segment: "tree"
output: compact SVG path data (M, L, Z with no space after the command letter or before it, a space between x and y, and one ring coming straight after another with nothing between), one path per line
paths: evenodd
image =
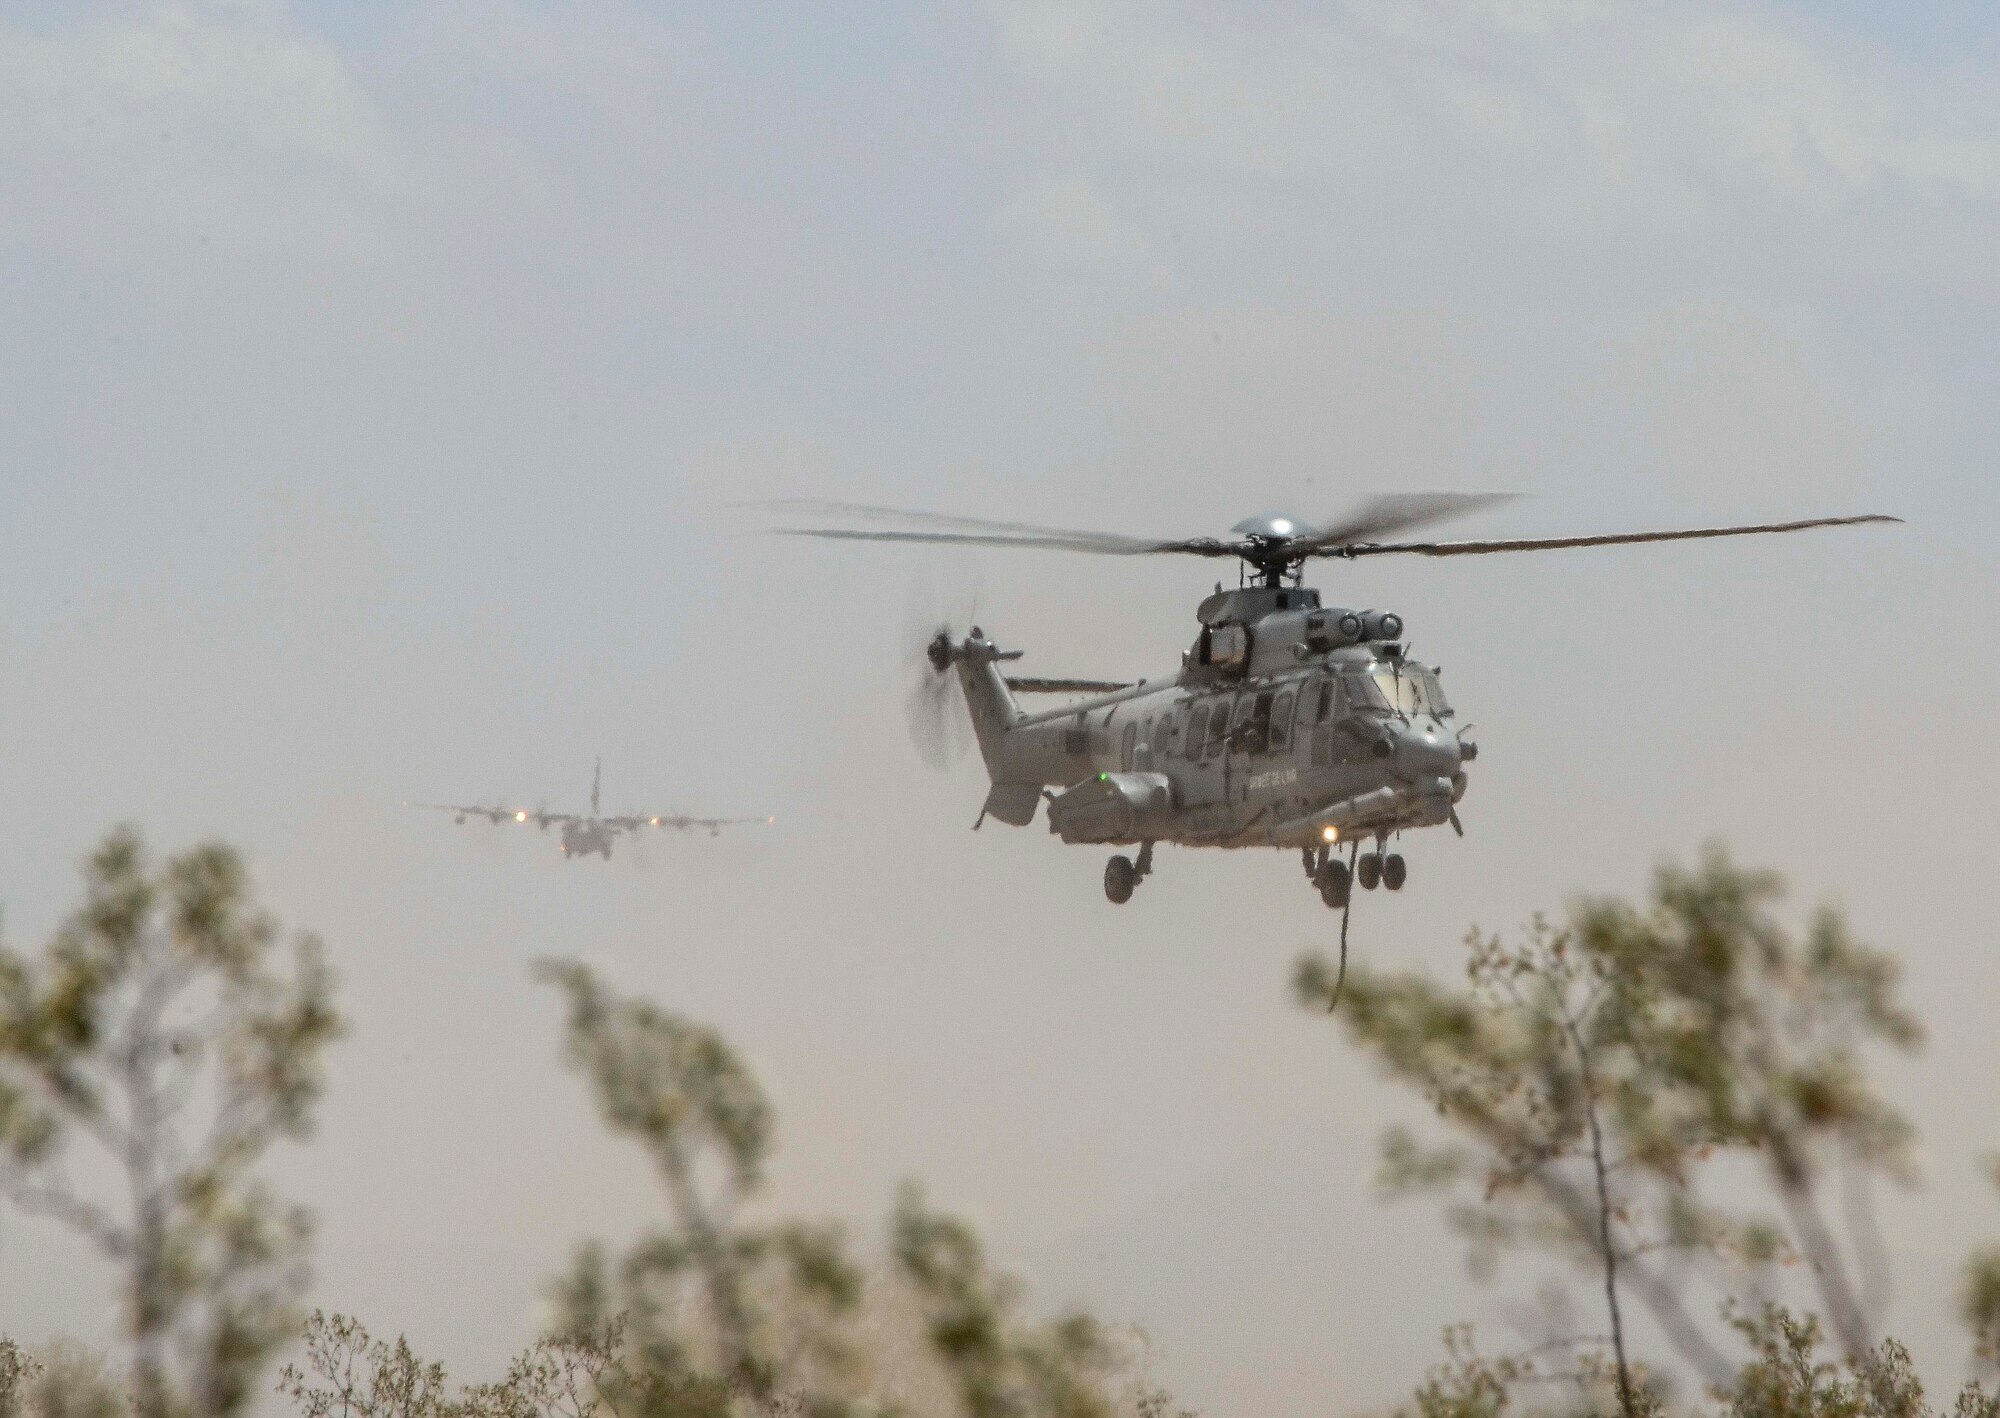
M615 1326L600 1333L544 1338L516 1357L502 1381L464 1388L457 1397L450 1396L443 1366L420 1358L401 1334L393 1343L374 1339L361 1323L349 1317L315 1312L304 1326L305 1367L286 1365L277 1391L293 1400L302 1418L595 1418L618 1367L619 1331Z
M1393 1190L1440 1189L1455 1198L1452 1212L1483 1268L1506 1246L1545 1245L1589 1266L1601 1281L1619 1405L1630 1418L1645 1402L1625 1341L1621 1297L1630 1294L1647 1309L1680 1354L1717 1390L1733 1386L1737 1367L1687 1295L1690 1280L1709 1278L1724 1295L1765 1285L1772 1263L1800 1253L1849 1359L1868 1355L1887 1277L1866 1199L1871 1178L1903 1175L1909 1129L1867 1081L1862 1059L1869 1046L1913 1047L1920 1031L1894 998L1894 963L1855 942L1836 913L1822 910L1797 941L1767 914L1781 887L1773 875L1740 870L1716 847L1692 870L1662 867L1649 910L1610 901L1584 901L1560 930L1537 920L1517 947L1473 933L1466 990L1416 976L1352 972L1339 1011L1350 1034L1395 1079L1418 1088L1434 1106L1452 1140L1432 1148L1399 1131L1385 1143L1385 1176ZM1756 1160L1781 1216L1734 1216L1706 1202L1702 1184L1711 1159L1726 1152ZM1323 959L1307 958L1295 977L1301 1000L1324 1009L1332 1001L1334 974ZM1843 1236L1827 1216L1828 1178L1843 1192Z
M843 1328L859 1301L860 1276L846 1257L839 1228L796 1225L756 1228L739 1225L739 1210L761 1185L773 1127L771 1108L753 1075L721 1036L706 1027L643 1001L616 999L579 963L559 963L541 970L569 996L566 1058L589 1078L606 1123L642 1144L663 1180L674 1226L639 1242L611 1274L601 1248L587 1247L560 1293L568 1331L587 1331L612 1319L614 1305L628 1320L636 1360L627 1398L668 1413L721 1413L739 1398L754 1411L774 1411L782 1392L816 1410L833 1406L852 1363Z
M1976 1252L1968 1263L1961 1296L1961 1315L1973 1335L1976 1359L1990 1373L2000 1377L2000 1246L1989 1246ZM2000 1157L1988 1163L1995 1184L2000 1186Z
M1731 1388L1719 1395L1730 1418L1933 1418L1934 1413L1906 1348L1891 1338L1865 1353L1834 1360L1822 1353L1824 1336L1817 1316L1796 1314L1781 1306L1769 1303L1757 1315L1734 1315L1731 1322L1750 1347L1750 1357ZM1987 1395L1977 1381L1964 1385L1952 1410L1955 1418L2000 1418L2000 1399Z
M932 1345L951 1376L968 1418L1014 1418L1018 1415L1045 1415L1049 1418L1112 1418L1121 1404L1114 1383L1127 1362L1115 1337L1088 1313L1072 1312L1043 1325L1024 1323L1016 1316L1020 1287L1009 1278L991 1273L978 1235L963 1221L927 1210L916 1187L903 1188L892 1224L893 1246L901 1270L915 1288ZM1142 1390L1133 1401L1163 1415L1172 1401L1156 1390Z
M42 1371L42 1366L10 1338L0 1337L0 1418L18 1418L24 1407L25 1390Z
M929 1211L912 1188L904 1191L891 1224L895 1269L872 1285L835 1224L745 1220L760 1188L775 1128L771 1106L745 1063L714 1030L649 1003L615 996L579 963L541 967L569 1000L565 1055L588 1079L605 1121L645 1148L664 1184L671 1224L635 1243L615 1262L600 1244L587 1245L558 1289L558 1339L595 1341L609 1358L592 1377L592 1389L622 1418L720 1418L738 1414L865 1415L903 1412L916 1390L923 1413L960 1407L969 1418L1169 1418L1171 1399L1133 1377L1129 1349L1114 1332L1080 1312L1041 1325L1020 1318L1016 1284L990 1271L977 1236L964 1222ZM913 1374L896 1363L913 1337L931 1372Z
M232 1414L243 1408L255 1371L296 1331L294 1300L302 1287L310 1219L255 1178L255 1166L273 1142L307 1136L322 1084L321 1054L341 1029L320 944L308 935L295 940L290 972L276 967L278 927L254 902L241 860L225 846L202 845L152 871L134 832L112 832L89 861L85 902L37 958L0 947L0 1191L25 1212L56 1218L88 1237L118 1268L136 1418ZM69 1167L80 1142L98 1148L117 1184L96 1188Z
M280 1374L278 1391L293 1400L303 1418L434 1418L446 1409L444 1369L438 1363L421 1361L400 1334L393 1344L375 1340L359 1322L348 1317L315 1311L304 1326L305 1369L289 1363Z

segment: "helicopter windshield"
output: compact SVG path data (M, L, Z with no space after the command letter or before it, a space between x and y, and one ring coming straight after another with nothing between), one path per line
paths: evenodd
M1383 665L1371 670L1366 678L1373 691L1365 696L1364 702L1377 709L1389 709L1409 716L1426 715L1442 718L1452 713L1434 672L1405 664L1399 667Z

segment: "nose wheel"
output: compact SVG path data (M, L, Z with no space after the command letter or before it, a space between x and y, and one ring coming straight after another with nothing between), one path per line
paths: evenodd
M1142 843L1136 862L1122 854L1111 857L1106 865L1104 875L1104 888L1107 899L1113 904L1122 904L1129 901L1139 883L1152 872L1153 842L1147 841Z

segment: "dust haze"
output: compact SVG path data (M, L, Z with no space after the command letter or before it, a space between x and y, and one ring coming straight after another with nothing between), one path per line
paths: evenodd
M904 737L900 641L913 586L977 587L983 622L1033 674L1129 679L1173 669L1214 567L815 545L759 537L730 503L825 496L1143 534L1207 536L1266 509L1316 519L1374 491L1503 489L1532 494L1454 531L1548 534L1879 510L1909 525L1766 541L1324 570L1329 600L1395 609L1482 741L1459 840L1422 833L1406 893L1359 903L1356 948L1373 964L1457 971L1467 925L1507 928L1582 891L1638 891L1657 857L1719 834L1902 956L1929 1047L1887 1078L1925 1138L1922 1189L1884 1199L1902 1275L1945 1274L1993 1210L1975 1158L1997 1146L1999 966L1981 925L1994 842L1994 447L2000 447L2000 26L1976 7L1547 3L1140 6L1101 0L816 12L773 6L443 0L0 3L0 765L6 930L40 941L74 898L78 858L119 820L168 849L211 835L245 845L265 899L327 940L349 1014L318 1136L275 1171L320 1217L314 1301L401 1327L457 1368L494 1370L536 1330L545 1281L582 1235L631 1232L657 1204L643 1163L594 1127L530 962L558 953L726 1031L781 1105L773 1201L875 1222L903 1176L974 1217L1052 1303L1072 1298L1146 1327L1163 1380L1201 1412L1300 1415L1390 1403L1460 1316L1506 1324L1425 1209L1373 1212L1377 1137L1404 1102L1286 990L1289 965L1333 920L1278 854L1171 852L1130 907L1103 902L1099 852L988 824L977 760L931 775ZM601 754L608 810L778 816L769 831L651 837L643 860L563 862L542 835L408 811L405 800L581 806ZM0 1330L26 1340L115 1332L98 1263L59 1230L9 1216L0 1230ZM1956 1355L1948 1293L1907 1281L1890 1322L1917 1350Z

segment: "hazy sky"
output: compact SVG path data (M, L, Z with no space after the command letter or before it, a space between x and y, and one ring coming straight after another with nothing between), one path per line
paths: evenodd
M559 1008L528 965L558 952L725 1029L755 1060L781 1114L773 1201L877 1222L904 1175L979 1218L1047 1303L1081 1299L1150 1330L1161 1377L1204 1412L1298 1418L1388 1401L1433 1361L1441 1324L1500 1313L1423 1209L1379 1210L1370 1188L1382 1126L1422 1114L1286 994L1289 963L1333 925L1287 855L1170 852L1132 905L1104 903L1100 852L973 821L984 787L976 762L930 776L904 740L898 646L915 584L964 601L1038 673L1128 676L1170 669L1216 567L793 544L748 536L734 499L809 494L1161 534L1214 534L1256 510L1322 516L1374 490L1511 488L1534 496L1463 530L1556 532L1854 511L1899 512L1910 525L1752 543L1325 570L1331 600L1400 610L1485 746L1463 809L1470 835L1413 839L1409 891L1360 901L1355 943L1366 961L1455 970L1467 925L1509 926L1580 891L1642 889L1655 858L1720 834L1904 955L1931 1046L1889 1076L1923 1128L1925 1189L1889 1206L1902 1280L1895 1325L1944 1379L1963 1362L1943 1275L2000 1221L1975 1160L2000 1145L1991 930L2000 396L2000 23L1991 6L1497 0L1299 4L658 5L470 0L63 4L0 0L0 901L14 943L40 942L76 894L76 862L113 821L137 821L163 849L213 834L246 846L270 904L329 938L352 1016L317 1140L276 1169L323 1219L315 1297L480 1374L531 1335L542 1285L581 1236L628 1237L658 1206L639 1157L604 1139L556 1057ZM550 839L408 812L406 797L582 804L599 753L609 810L778 813L777 828L565 865ZM107 1279L66 1236L0 1217L0 1331L107 1335Z

